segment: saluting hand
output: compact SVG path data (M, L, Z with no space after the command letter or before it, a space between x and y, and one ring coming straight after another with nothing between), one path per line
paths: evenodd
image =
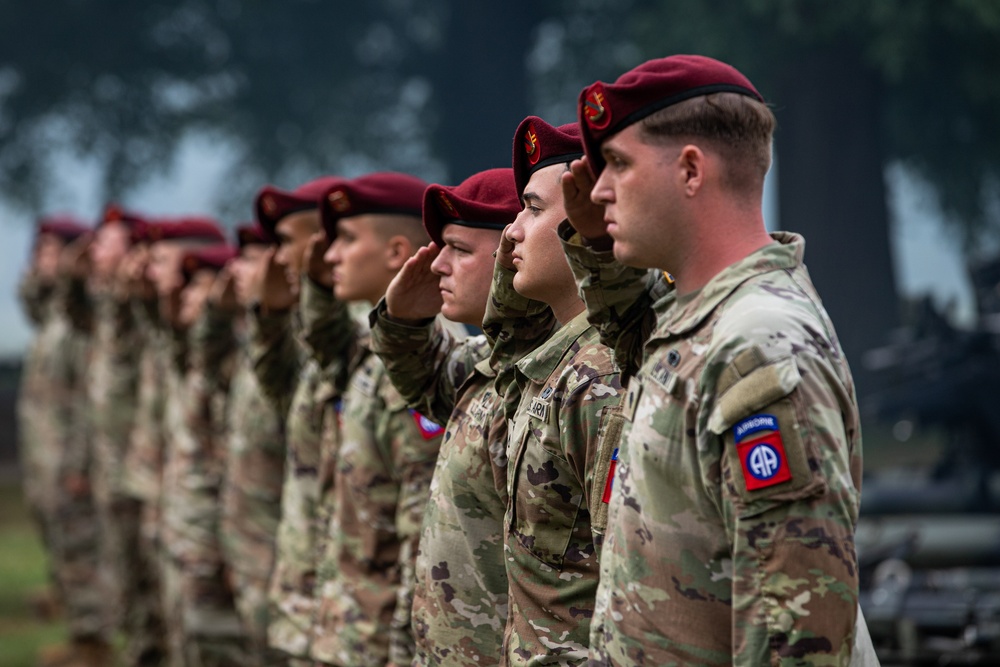
M585 157L572 161L569 171L562 174L561 181L565 208L569 222L577 232L587 240L590 245L611 245L612 241L607 232L607 224L604 218L604 207L593 202L590 196L596 182Z
M319 285L333 289L332 265L324 260L324 256L331 243L324 232L318 232L311 236L304 251L307 264L307 271L309 278Z
M218 272L210 290L208 298L209 302L221 310L226 311L233 311L237 310L238 306L233 275L229 263Z
M86 278L90 272L91 261L90 254L90 247L93 240L93 234L87 233L70 242L62 251L59 261L61 271L75 278Z
M268 248L267 254L263 262L263 267L258 277L257 296L262 309L266 312L278 312L290 310L298 302L298 285L290 282L286 269L276 261L276 248Z
M388 286L386 296L387 313L393 319L405 322L414 322L436 316L440 311L443 303L439 287L439 277L431 271L431 265L440 252L437 245L432 242L426 246L422 247L411 257L407 260Z
M502 232L499 245L495 255L497 263L504 268L508 270L515 270L512 253L514 248L514 242L508 238L508 232L512 226L509 223Z

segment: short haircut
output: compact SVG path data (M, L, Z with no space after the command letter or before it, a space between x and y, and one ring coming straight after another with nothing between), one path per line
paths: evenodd
M771 164L771 146L776 119L767 105L745 95L727 92L699 96L661 109L639 121L641 138L645 143L660 144L688 138L705 140L711 149L720 155L727 164L722 185L735 193L744 195L757 194L762 190L765 175Z
M370 215L373 224L372 228L386 240L399 235L406 237L413 246L414 250L428 244L430 239L423 225L422 218L417 216L402 214L375 213Z

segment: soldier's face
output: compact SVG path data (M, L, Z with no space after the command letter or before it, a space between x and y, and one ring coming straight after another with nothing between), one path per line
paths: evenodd
M111 278L130 247L130 231L127 226L119 222L110 222L102 225L97 229L93 243L90 248L91 258L95 276L100 279L105 280Z
M439 286L443 303L441 313L450 320L476 326L482 325L490 289L494 263L492 255L499 244L501 231L497 230L472 228L454 224L446 224L442 232L444 246L431 265L431 270L440 277Z
M240 304L245 306L250 304L254 297L254 284L263 268L268 247L262 245L252 244L244 247L237 258L231 263L231 269L236 297Z
M334 295L340 301L363 301L376 302L382 295L398 269L391 261L394 255L391 238L387 238L378 230L376 217L367 214L338 219L336 238L324 256L325 261L333 266L332 274Z
M601 148L606 164L591 193L591 201L604 206L608 233L614 240L613 253L620 262L633 267L669 270L670 251L684 246L684 170L678 159L680 145L652 145L641 141L638 124L633 124L605 141Z
M311 236L320 230L320 216L318 210L311 210L296 213L286 216L280 220L276 226L276 234L279 240L279 246L275 256L276 263L284 267L290 284L297 285L305 270L305 260L304 255L306 247Z
M179 325L183 328L187 328L195 323L203 310L216 276L214 271L202 269L195 272L191 279L181 292L180 299L180 307L177 320Z
M565 165L556 163L534 173L525 187L522 197L525 207L505 232L508 239L514 243L513 261L516 272L513 281L514 288L521 295L550 304L564 296L567 290L575 291L575 282L560 245L556 230L560 222L566 218L561 189L561 175L566 169Z
M148 267L148 275L160 297L166 297L180 289L182 281L181 264L185 250L183 246L177 243L168 241L163 241L152 244L150 251L150 259Z
M43 234L38 237L35 248L34 270L39 279L49 282L56 279L58 273L60 253L66 244L58 237L50 234Z

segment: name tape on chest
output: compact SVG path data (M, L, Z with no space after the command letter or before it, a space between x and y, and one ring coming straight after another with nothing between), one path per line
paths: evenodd
M547 420L549 413L549 401L537 397L532 399L529 405L528 412L531 416L540 419L544 421Z
M439 436L443 433L445 428L416 411L411 409L409 411L415 422L420 433L424 440L429 440Z
M733 432L747 490L751 491L776 485L792 479L778 421L775 416L767 414L758 414L747 418L733 426ZM763 435L747 441L747 436L765 431L770 431Z

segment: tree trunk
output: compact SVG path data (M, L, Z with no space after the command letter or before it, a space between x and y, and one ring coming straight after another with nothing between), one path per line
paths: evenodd
M444 53L434 69L434 90L439 99L440 118L437 129L438 152L447 162L452 182L457 183L474 173L489 168L511 166L513 134L521 120L528 115L526 57L531 35L531 15L526 0L480 3L452 0L444 38Z
M779 223L782 229L802 233L807 240L805 260L813 280L836 327L842 345L849 360L860 396L872 389L872 381L861 364L865 351L884 344L889 331L898 324L898 306L890 247L884 171L884 154L881 142L881 82L876 74L862 64L852 48L841 48L790 64L781 86L776 111L778 122L776 145L779 158Z

